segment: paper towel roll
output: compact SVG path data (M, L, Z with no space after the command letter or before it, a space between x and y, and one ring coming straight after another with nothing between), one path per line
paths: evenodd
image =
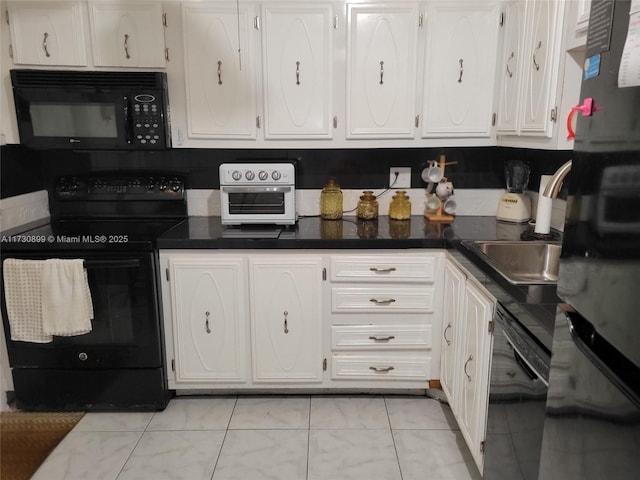
M534 232L541 234L549 234L550 230L552 211L553 199L542 196L544 189L552 176L550 175L542 175L540 179L540 187L538 197L536 217L536 222Z

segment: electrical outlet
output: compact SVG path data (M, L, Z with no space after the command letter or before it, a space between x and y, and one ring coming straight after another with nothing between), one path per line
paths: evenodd
M396 189L401 188L411 188L411 167L390 167L390 173L389 184L390 188ZM398 173L398 176L396 180L396 173Z

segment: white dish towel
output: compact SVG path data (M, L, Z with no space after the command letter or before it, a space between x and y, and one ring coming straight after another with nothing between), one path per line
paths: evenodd
M86 271L82 259L46 259L42 268L42 320L44 333L48 335L67 336L82 335L90 332L92 328L91 321L93 317L93 308Z
M91 331L91 319L93 319L93 307L86 272L83 267L83 259L68 259L28 260L8 258L3 261L3 271L6 305L12 340L39 343L50 343L54 335L68 336L85 334Z

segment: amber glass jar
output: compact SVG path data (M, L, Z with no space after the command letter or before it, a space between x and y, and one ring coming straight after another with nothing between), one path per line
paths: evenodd
M389 215L390 219L397 220L409 220L411 216L411 204L406 194L406 191L399 190L392 198L389 209Z
M330 178L325 185L321 193L320 202L320 214L322 219L329 220L334 220L341 219L343 214L343 195L338 184L334 178Z
M377 219L378 215L378 203L376 197L372 191L364 191L357 205L357 217L364 220L368 220Z

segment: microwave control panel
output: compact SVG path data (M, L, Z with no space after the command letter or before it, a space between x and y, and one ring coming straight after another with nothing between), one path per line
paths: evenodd
M154 147L164 142L164 124L162 103L162 99L152 94L136 94L132 101L133 110L132 114L133 124L134 143L141 146L145 146Z

